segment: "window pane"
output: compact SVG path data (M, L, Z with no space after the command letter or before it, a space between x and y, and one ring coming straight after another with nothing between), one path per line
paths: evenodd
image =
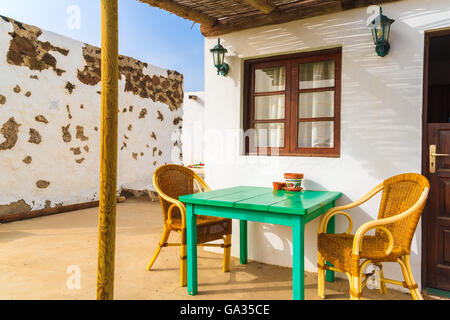
M263 96L255 97L255 120L280 119L285 119L285 95L275 95L273 96Z
M327 91L323 92L299 93L299 118L306 118L329 117L334 117L334 91Z
M335 85L335 63L333 59L328 61L323 61L311 63L303 64L299 64L299 88L302 89L318 88L323 87L331 87Z
M322 121L320 122L300 122L298 125L298 147L303 148L334 148L334 121Z
M254 125L255 133L255 145L258 147L284 147L284 127L285 127L284 123L260 123Z
M262 92L281 91L285 91L286 75L286 69L283 65L279 67L274 67L259 69L255 69L255 92Z

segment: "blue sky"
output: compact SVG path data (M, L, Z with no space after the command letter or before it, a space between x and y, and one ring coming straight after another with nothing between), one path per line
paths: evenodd
M192 22L135 0L119 0L119 49L120 53L160 67L176 70L184 75L185 81L185 91L202 91L204 87L204 40L196 23L192 29ZM58 33L89 44L100 46L100 0L1 0L0 14L15 19L24 23L34 25L46 30ZM79 29L70 27L70 19L75 12L67 12L71 6L77 6L80 10L80 20Z

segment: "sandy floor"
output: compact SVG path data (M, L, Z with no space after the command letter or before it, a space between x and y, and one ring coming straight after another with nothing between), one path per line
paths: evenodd
M130 199L118 205L116 253L115 299L214 299L218 300L227 299L245 300L250 299L292 299L292 276L290 268L268 265L250 261L248 265L239 265L239 258L231 258L231 273L222 273L222 255L199 250L199 294L194 297L187 295L186 288L179 287L179 250L175 248L164 248L154 266L154 270L149 272L145 268L151 257L161 236L162 228L162 217L158 202L151 202L145 197L137 199ZM84 210L0 225L0 299L95 299L96 287L98 208ZM327 283L327 299L348 299L348 281L338 278L334 283ZM412 299L410 295L390 289L387 295L380 295L378 291L365 289L363 293L365 298L394 300L403 299ZM306 299L317 299L317 274L310 273L306 274ZM74 285L73 270L80 271L81 278L80 288L68 288L67 283ZM177 240L175 234L171 241Z

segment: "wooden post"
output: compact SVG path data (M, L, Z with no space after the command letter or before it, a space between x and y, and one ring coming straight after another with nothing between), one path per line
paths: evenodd
M100 192L98 256L97 291L97 300L112 300L114 295L114 270L115 248L116 209L117 167L118 111L118 0L101 0L101 30L102 40L101 63L101 135Z

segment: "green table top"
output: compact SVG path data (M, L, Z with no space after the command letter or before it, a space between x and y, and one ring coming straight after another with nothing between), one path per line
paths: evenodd
M179 197L179 201L190 204L198 204L212 206L247 209L250 210L304 215L310 213L323 206L341 197L341 192L319 191L312 191L308 190L299 192L279 191L275 191L271 188L244 186L240 186L230 188L215 190L208 192L192 194Z

